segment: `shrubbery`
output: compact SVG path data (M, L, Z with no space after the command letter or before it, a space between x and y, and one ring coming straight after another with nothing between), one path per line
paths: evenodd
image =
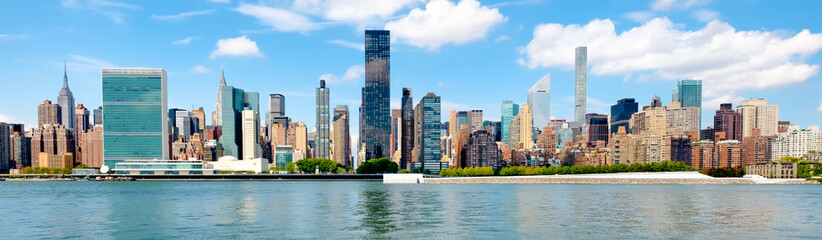
M71 169L65 168L55 168L33 167L27 167L21 172L24 174L71 174Z
M474 167L470 168L452 168L444 169L440 171L439 175L445 177L459 177L482 176L491 176L495 175L493 168L489 167Z
M389 160L386 158L380 158L378 159L372 159L365 162L360 166L358 167L356 172L359 174L372 174L388 172L392 173L396 173L398 170L398 164Z
M441 171L440 176L449 177L476 176L490 176L494 175L507 176L536 175L578 174L610 173L633 172L660 172L683 171L694 171L695 169L687 165L683 162L675 162L668 161L659 163L635 164L628 165L620 164L616 165L586 166L579 165L558 167L550 166L534 167L518 166L502 167L496 175L491 167L476 168L452 168Z
M743 177L745 174L745 168L740 166L741 167L736 167L710 168L706 168L700 171L701 173L714 177Z
M328 159L316 159L310 158L312 159L304 159L300 160L295 163L296 167L301 171L307 173L314 173L318 165L320 173L328 173L336 171L339 167L343 167L336 162L332 160ZM288 165L285 166L288 168Z

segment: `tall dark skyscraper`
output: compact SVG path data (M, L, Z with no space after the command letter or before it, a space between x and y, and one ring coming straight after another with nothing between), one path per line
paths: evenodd
M401 110L402 123L401 130L401 140L400 147L401 151L400 168L404 169L408 169L408 163L410 163L414 146L414 106L410 88L403 88L403 92Z
M316 88L316 130L315 139L317 147L315 149L315 158L330 159L330 119L329 90L325 84L325 80L320 80L320 87Z
M73 95L68 85L67 74L66 69L64 64L64 79L63 86L59 92L58 97L58 104L61 109L61 123L67 128L75 129L75 121L74 117L75 113L75 107Z
M736 140L743 141L742 133L743 129L742 124L742 115L736 111L732 109L732 103L724 103L720 105L720 109L716 111L714 118L714 132L725 132L726 140Z
M620 126L624 127L627 133L631 133L630 126L630 121L632 114L638 112L638 103L632 98L619 99L616 105L611 105L611 133L617 133Z
M365 145L365 159L361 160L389 157L390 143L390 38L389 31L385 30L365 30L365 86L362 92L362 103L361 108L362 114L361 123L362 141Z

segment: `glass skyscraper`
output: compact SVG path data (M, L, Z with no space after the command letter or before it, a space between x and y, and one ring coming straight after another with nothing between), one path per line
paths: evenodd
M320 80L320 87L316 89L316 126L317 132L315 135L316 148L314 158L330 159L330 120L329 89L325 87L325 80Z
M585 121L585 118L587 109L587 47L582 46L576 48L575 53L575 121L580 122L580 123Z
M389 157L390 143L390 122L391 118L390 111L390 34L388 30L365 30L365 86L362 91L361 120L361 141L365 146L365 159L361 160Z
M255 92L245 92L244 90L228 85L221 87L220 91L221 95L221 109L216 110L220 112L222 131L220 141L223 145L224 149L224 155L229 156L233 156L239 159L245 159L241 150L243 149L242 122L242 111L247 107L254 111L255 116L259 116L259 94Z
M519 111L519 105L514 103L511 101L503 101L501 108L501 138L503 142L510 146L509 139L509 132L511 121L515 118Z
M681 107L699 107L699 115L701 116L702 92L702 80L680 80L677 84L677 91L676 91L678 95L677 102L681 103ZM698 117L700 121L699 127L701 128L701 117Z
M438 174L441 168L441 153L440 149L441 145L440 141L441 135L441 99L433 93L428 93L423 97L415 108L416 115L415 120L420 129L416 131L422 135L415 138L419 141L415 147L419 149L419 157L418 162L422 163L422 171L426 170L430 170L432 174Z
M402 116L401 145L400 143L401 155L400 164L399 168L404 169L408 169L409 165L412 161L412 153L414 146L413 139L414 141L414 106L411 88L403 88L402 104L401 109Z
M104 165L113 170L116 163L128 160L140 160L169 159L169 128L167 110L167 84L166 71L162 69L134 68L105 68L101 70L102 80L103 122L104 129L103 138Z
M611 133L617 133L620 126L624 127L627 133L631 133L630 126L630 120L632 115L638 111L638 104L634 98L625 98L618 100L616 105L611 105Z
M551 116L550 111L550 74L548 74L543 77L529 89L527 94L528 100L528 105L531 107L533 116L533 127L539 129L549 125Z

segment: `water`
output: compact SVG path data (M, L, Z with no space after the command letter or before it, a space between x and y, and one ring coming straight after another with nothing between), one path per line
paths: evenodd
M317 239L554 239L650 238L695 239L749 239L819 238L822 223L822 186L814 185L385 185L379 182L358 181L310 182L248 181L201 182L0 182L0 239L167 239L172 238L195 239Z

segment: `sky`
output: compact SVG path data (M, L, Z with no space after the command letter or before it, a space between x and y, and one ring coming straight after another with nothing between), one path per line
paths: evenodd
M822 116L822 85L819 74L822 44L822 1L775 1L661 0L645 1L611 0L590 1L512 0L487 1L465 0L301 0L247 1L225 0L164 1L66 0L61 1L9 1L0 11L0 80L4 89L0 95L0 121L22 123L30 127L37 123L37 105L48 99L55 102L62 83L64 60L75 101L91 109L101 106L101 67L139 67L162 68L168 71L168 108L192 109L202 106L209 113L214 110L221 68L229 85L261 94L261 117L268 109L268 94L279 93L286 96L286 115L311 127L315 125L315 90L321 78L328 81L331 106L348 105L351 112L351 134L356 139L364 66L364 29L387 29L391 31L391 107L399 108L402 87L411 87L415 102L430 91L442 97L443 122L450 110L484 109L484 119L499 121L501 101L526 102L526 91L544 75L551 73L551 116L568 120L573 117L574 47L588 46L588 112L605 113L621 98L634 98L644 106L657 94L667 106L677 79L703 79L702 128L712 125L712 118L720 103L740 104L746 98L764 98L780 107L779 118L804 127L819 124Z

